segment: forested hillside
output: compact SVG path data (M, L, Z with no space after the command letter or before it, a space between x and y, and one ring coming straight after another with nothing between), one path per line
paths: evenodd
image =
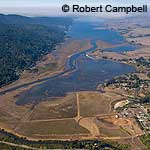
M40 59L41 56L47 53L52 51L58 43L62 42L64 39L64 31L68 28L72 21L71 19L67 18L58 18L36 17L32 18L14 15L0 15L0 87L4 85L8 84L18 79L19 75L22 70L27 69L33 66L34 66L35 62Z

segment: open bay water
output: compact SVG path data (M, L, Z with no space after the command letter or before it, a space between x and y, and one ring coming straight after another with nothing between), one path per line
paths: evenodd
M24 92L19 96L17 101L16 102L17 105L23 105L28 103L32 103L36 104L41 101L47 100L51 100L52 97L60 97L64 96L69 93L80 91L96 91L97 86L102 83L106 80L112 79L113 77L128 73L134 72L135 68L131 66L117 62L115 62L108 60L97 60L91 59L86 57L86 53L91 51L91 52L97 49L96 40L102 40L111 43L116 44L120 44L125 42L125 39L117 32L113 30L96 30L94 29L92 24L91 23L79 22L75 22L72 27L68 34L70 36L75 39L78 39L83 40L89 38L91 39L91 42L92 48L83 51L75 54L70 57L67 61L66 66L66 70L53 77L49 77L44 83L36 85L30 89Z
M82 40L86 38L92 39L105 41L109 43L116 44L120 44L124 42L125 41L124 37L119 34L119 32L114 31L116 30L104 29L96 29L97 26L94 26L93 23L89 22L74 21L73 25L71 29L68 34L70 36L74 39L78 39ZM102 23L98 26L100 27L104 27L106 26Z
M126 43L126 39L118 32L114 30L110 29L107 29L106 25L102 22L98 25L94 25L94 23L85 22L79 21L75 21L68 35L75 39L79 39L82 40L86 38L98 40L100 40L116 45L112 48L109 48L103 49L104 51L119 52L117 53L128 51L132 51L139 48L138 46L130 43L128 43L122 46L116 46L118 45L116 44L121 44ZM102 27L102 29L95 29L98 27Z

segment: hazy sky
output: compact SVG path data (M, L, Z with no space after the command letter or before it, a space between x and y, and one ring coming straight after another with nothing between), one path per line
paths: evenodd
M72 4L76 4L85 5L85 4L94 6L105 5L110 4L115 6L116 5L121 5L121 6L134 4L135 5L141 5L145 4L150 5L150 0L0 0L0 13L13 13L26 15L37 16L45 16L58 15L62 15L61 8L61 7L63 4L67 4L71 5Z
M41 6L39 7L46 6L56 6L64 4L64 3L69 4L69 3L71 4L75 3L86 4L92 3L90 4L116 4L120 5L129 4L146 4L150 3L150 0L0 0L0 8L1 6L5 6L9 7L8 6L12 7L21 6Z

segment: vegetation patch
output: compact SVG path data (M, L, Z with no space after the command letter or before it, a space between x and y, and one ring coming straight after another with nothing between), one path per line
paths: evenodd
M88 130L78 125L74 119L67 119L65 120L55 120L53 121L31 122L22 123L17 129L17 132L23 135L31 137L41 137L41 138L45 136L56 135L66 135L79 134L88 133Z
M147 134L140 137L140 138L143 143L147 148L147 150L149 150L150 148L150 134Z
M25 69L29 69L34 66L36 61L38 60L44 55L50 52L55 49L55 46L59 43L64 41L64 33L67 29L72 20L71 19L63 18L36 18L32 18L17 16L10 16L0 15L0 65L1 63L0 70L0 87L6 84L8 84L18 79L20 75L21 72Z

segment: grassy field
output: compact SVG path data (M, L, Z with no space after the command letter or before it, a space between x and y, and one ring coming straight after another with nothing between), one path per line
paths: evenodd
M116 120L112 117L107 117L105 118L97 118L97 119L96 123L99 129L100 133L101 134L105 136L112 137L124 137L129 135L121 129L119 125L115 125L113 121Z
M148 135L144 135L140 137L141 140L144 145L146 146L147 150L149 150L150 148L150 134L146 134Z
M59 120L53 121L37 122L33 122L23 123L15 130L19 133L26 136L31 137L40 137L42 138L47 137L53 135L59 136L60 135L65 135L82 134L86 134L89 132L86 129L78 125L75 120L71 119L67 119L69 120Z
M103 94L96 92L82 92L84 93L80 93L79 98L80 106L80 110L81 116L87 117L90 116L105 114L109 114L111 112L110 105L111 102L115 100L110 97L109 97L104 94Z
M33 111L33 112L30 117L30 120L39 120L61 118L71 118L76 117L77 113L76 97L75 94L71 94L67 95L67 96L63 98L51 99L45 102L42 102L37 105Z
M112 137L122 137L129 136L121 130L119 129L110 129L102 127L99 128L101 134L104 134L105 136Z

